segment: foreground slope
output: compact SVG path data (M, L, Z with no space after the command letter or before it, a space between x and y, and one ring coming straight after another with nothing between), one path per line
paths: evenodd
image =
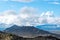
M4 32L0 31L0 40L21 40L19 39L23 37L19 37L15 35Z

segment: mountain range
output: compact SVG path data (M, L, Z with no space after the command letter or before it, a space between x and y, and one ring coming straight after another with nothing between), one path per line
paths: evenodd
M60 34L60 26L59 26L55 24L43 24L45 25L40 25L36 26L36 28L48 31L52 33Z
M0 40L21 40L21 38L24 39L28 39L26 38L30 39L31 38L32 39L42 37L53 38L60 39L60 34L51 33L47 31L40 29L36 28L33 26L20 26L14 25L8 28L3 31L0 31Z
M6 29L5 31L4 29L4 32L13 34L23 37L29 37L29 38L33 37L31 38L36 37L40 35L44 35L43 36L51 34L49 32L42 30L39 29L34 27L35 26L19 26L15 25L11 27Z
M54 36L60 38L60 34L53 33L40 29L36 28L33 26L21 26L13 25L12 27L8 28L5 30L3 31L7 33L16 35L20 37L27 38L32 38L40 36Z

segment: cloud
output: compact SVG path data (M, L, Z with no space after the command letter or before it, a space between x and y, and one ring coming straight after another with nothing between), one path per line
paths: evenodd
M33 2L35 0L12 0L10 1L22 2L28 3L29 2Z
M20 25L26 25L27 26L27 25L33 25L34 24L35 25L36 24L34 20L36 19L35 17L38 17L36 16L35 12L39 13L37 12L36 8L33 8L33 7L26 7L27 6L23 7L20 9L20 12L19 12L19 18L18 19L21 21L19 23L22 23ZM32 23L34 23L32 24ZM18 24L18 23L17 23Z
M52 1L50 2L55 1L60 1L60 0L43 0L46 1Z
M12 21L14 21L16 17L15 12L11 10L7 10L7 11L2 12L0 16L0 23L10 24L14 22Z
M60 2L56 1L54 2L48 2L51 4L60 4Z
M60 24L60 18L54 16L53 11L50 11L44 12L39 16L38 17L36 13L35 15L35 12L38 13L36 10L36 8L30 7L23 7L21 8L19 13L15 13L17 12L13 10L7 10L2 12L0 16L0 25L2 23L8 25L9 27L12 23L12 25L25 26L35 26L48 23L49 24ZM4 25L4 27L5 27L5 26Z
M54 17L53 11L46 11L48 12L44 12L39 16L42 17L49 18L50 17Z
M15 21L15 16L13 15L8 15L4 16L0 16L0 22L2 23L9 24L13 23L14 19Z
M21 8L19 13L15 13L17 12L13 10L8 10L1 12L0 19L0 23L3 23L8 25L11 24L9 25L13 24L14 25L15 24L21 26L33 26L34 24L34 26L38 24L38 20L36 19L38 19L36 15L33 13L37 12L35 8L31 7L23 7Z
M54 16L53 11L48 11L46 12L41 14L40 19L39 17L40 23L41 24L47 24L45 23L52 24L56 24L56 19L58 19Z
M29 7L25 6L20 9L20 13L27 13L30 14L28 13L32 14L37 12L39 10L37 8Z
M16 15L17 14L15 10L7 10L1 13L4 15Z
M2 12L0 16L0 23L11 24L12 24L17 17L16 12L13 10L7 10L3 12Z
M43 0L46 2L50 4L56 4L56 5L60 4L60 0Z
M35 1L36 0L0 0L1 1L10 1L17 2L28 3Z

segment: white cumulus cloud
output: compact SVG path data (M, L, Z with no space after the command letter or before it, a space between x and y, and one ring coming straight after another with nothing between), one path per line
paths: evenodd
M46 13L42 13L39 19L41 24L46 24L47 23L52 24L56 24L56 19L58 19L54 16L53 11L47 11Z
M19 25L25 25L26 26L30 25L34 25L38 22L34 21L38 19L34 18L38 16L35 15L35 12L37 12L35 8L31 7L25 7L21 8L18 16L20 16L18 18L20 21L21 22L17 21L17 25L18 23L22 23ZM36 22L36 23L35 24L35 22Z
M17 12L13 10L8 10L1 12L0 19L0 23L3 23L8 25L11 24L16 25L14 24L21 26L33 26L38 25L38 16L33 13L37 12L35 8L31 7L23 7L21 8L19 13L15 13Z
M38 11L36 11L36 9L32 7L23 7L21 8L19 13L16 13L16 11L13 10L6 10L7 11L1 12L1 15L0 15L0 25L2 23L9 25L13 24L13 25L19 25L19 26L37 26L38 25L49 23L49 24L60 24L60 18L54 16L53 11L47 11L47 12L42 13L40 16L37 16L38 15ZM37 12L35 13L35 12ZM37 14L36 14L37 13ZM4 27L5 27L5 26Z
M6 11L2 12L2 14L0 16L0 23L4 23L9 24L13 23L14 19L15 21L16 15L13 14L16 12L9 10Z

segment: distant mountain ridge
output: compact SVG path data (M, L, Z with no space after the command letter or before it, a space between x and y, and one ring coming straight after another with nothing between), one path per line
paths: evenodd
M60 26L59 26L56 24L42 24L44 25L40 25L36 26L37 28L45 30L60 30Z
M60 34L60 25L54 24L43 24L45 25L40 25L36 26L36 28L48 31L52 33L59 34Z

